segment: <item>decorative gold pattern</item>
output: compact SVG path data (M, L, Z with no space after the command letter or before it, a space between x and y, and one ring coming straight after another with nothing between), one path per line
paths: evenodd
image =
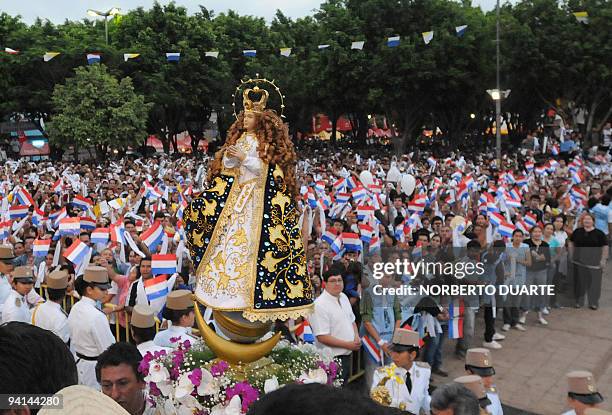
M190 249L200 249L201 261L198 257L197 279L199 299L203 304L216 310L229 311L240 311L247 320L264 322L279 319L297 318L312 312L313 306L312 284L306 272L306 264L298 211L288 195L282 170L276 166L269 166L263 162L262 172L258 177L243 183L239 182L241 168L223 169L224 177L216 177L213 184L186 212L187 221L186 226ZM249 152L256 143L243 134L236 145ZM225 290L216 303L209 304L219 290ZM210 217L204 213L214 213Z

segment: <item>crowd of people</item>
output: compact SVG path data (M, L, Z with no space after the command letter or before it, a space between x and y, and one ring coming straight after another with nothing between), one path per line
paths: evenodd
M320 347L329 347L342 365L342 376L347 382L358 358L364 359L368 394L387 382L402 381L386 404L416 414L421 410L438 414L474 412L448 411L462 393L469 397L459 408L475 396L482 410L494 414L503 413L493 380L492 350L502 349L504 338L513 330L526 336L530 325L546 325L560 305L597 310L608 259L612 221L612 157L607 146L584 147L570 131L563 141L547 140L544 146L530 134L521 149L496 161L493 154L456 152L443 159L418 150L391 157L386 148L332 150L317 141L301 145L296 170L309 275L316 299L313 313L305 320L276 321L275 327L290 342L313 341ZM173 158L163 157L84 163L8 161L0 173L0 319L2 332L34 330L13 322L27 323L53 332L74 358L77 367L65 373L67 380L46 385L54 391L77 382L103 391L131 414L148 413L143 380L136 369L144 353L175 348L178 339L198 339L193 333L195 305L191 295L197 282L183 227L183 211L206 185L206 159ZM482 284L522 287L548 285L555 287L551 295L398 295L391 288ZM601 401L590 373L569 374L569 403L578 415ZM430 374L445 378L443 342L455 341L455 356L466 361L467 375L437 389L437 396L429 396ZM482 264L482 273L461 278L442 272L444 264ZM412 265L400 272L387 272L381 265L407 260ZM484 315L484 339L475 339L477 315ZM416 263L441 264L441 268L416 267ZM32 391L15 385L10 392ZM69 365L63 360L46 365ZM256 406L266 408L264 398Z

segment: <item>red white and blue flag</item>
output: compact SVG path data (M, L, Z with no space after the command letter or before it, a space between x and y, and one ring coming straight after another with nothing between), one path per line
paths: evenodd
M357 209L357 216L358 220L368 221L370 219L369 218L373 217L375 212L375 208L372 206L358 206Z
M62 219L68 217L66 207L63 207L61 210L53 212L49 214L49 218L53 223L54 227L57 227Z
M76 217L69 217L59 220L59 231L61 236L75 236L80 234L80 218Z
M23 187L19 187L18 191L14 194L20 204L23 205L27 206L31 206L35 205L34 201L31 195L27 190L27 189Z
M11 221L7 221L3 222L0 222L0 240L3 240L9 237L11 226L12 225Z
M511 237L513 232L516 228L515 227L512 223L505 221L504 221L499 225L498 230L499 234L504 237Z
M497 228L507 219L502 214L498 212L489 212L489 219L491 222L491 224Z
M307 320L304 320L301 324L297 326L295 332L296 336L304 342L307 343L314 343L315 338L314 337L311 326Z
M28 215L29 207L25 205L18 205L14 206L9 207L9 218L12 220L25 218Z
M72 243L68 249L64 251L63 256L71 262L76 265L80 265L86 257L91 251L91 248L84 243L77 239L72 242Z
M32 250L33 248L33 255L38 257L42 256L46 256L50 248L52 241L51 239L42 240L40 239L36 239L33 243Z
M86 211L92 207L93 207L93 201L80 195L77 195L73 198L72 205L79 208L84 211Z
M170 275L176 273L177 258L175 254L153 254L152 257L152 274L155 275L167 274Z
M141 235L141 241L148 247L149 251L154 252L156 251L157 246L163 242L163 238L164 232L163 227L159 221L155 221L153 225L146 231Z
M52 190L56 193L61 193L61 192L63 189L63 182L62 178L59 178L52 186Z
M352 196L355 201L360 201L365 198L367 197L367 191L365 188L361 187L357 187L352 190Z
M349 202L351 195L350 193L338 193L336 196L336 203L339 204L345 204Z
M529 212L525 214L524 219L528 226L529 225L531 227L535 226L537 223L537 216L531 212Z
M379 237L377 236L373 236L370 242L369 249L369 253L373 253L380 250L381 248L381 242Z
M143 281L145 292L150 303L158 301L165 298L168 294L168 284L167 280L166 275L160 275Z
M377 364L381 364L382 360L382 354L381 350L375 342L367 335L362 337L362 344L369 357Z
M91 231L95 229L96 229L96 221L93 219L89 217L80 217L80 228L85 231Z
M345 248L349 251L362 251L362 243L360 239L358 234L354 233L344 232L342 235L342 241Z
M43 223L47 218L44 217L44 212L37 208L34 208L34 210L32 216L32 222L34 226L39 226L43 224Z
M332 245L337 237L337 234L329 230L326 230L323 234L321 238L324 241L331 245Z
M360 237L362 241L369 244L374 233L374 228L368 224L360 224L358 225L360 232Z
M346 183L345 179L341 178L334 182L333 187L336 192L338 192L342 190L346 187Z
M107 244L109 240L110 235L109 232L109 228L97 228L92 232L91 237L91 242L97 244Z
M122 220L118 220L118 221L110 225L110 237L112 242L120 244L125 244L125 237L124 239L125 228Z

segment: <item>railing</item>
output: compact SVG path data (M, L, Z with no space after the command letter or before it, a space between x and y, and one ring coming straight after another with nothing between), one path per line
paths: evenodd
M124 310L113 312L114 316L115 314L114 333L115 337L118 341L121 337L121 331L125 329L125 341L130 341L131 335L129 314ZM355 381L364 375L365 371L363 365L363 358L362 349L359 350L351 354L350 374L348 379L348 383ZM70 310L74 305L76 301L72 295L67 295L62 301L62 309L68 314ZM39 295L44 298L47 299L46 290L47 286L43 283L39 288ZM158 318L155 318L155 326L156 332L159 332L161 324ZM121 326L119 315L123 315L126 323L125 327ZM194 328L191 335L200 336L200 333L198 329ZM103 307L113 308L117 306L107 302ZM107 317L110 323L110 314Z

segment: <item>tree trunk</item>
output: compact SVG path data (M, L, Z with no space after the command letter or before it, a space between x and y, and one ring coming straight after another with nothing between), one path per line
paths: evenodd
M591 104L588 118L587 123L585 129L585 134L589 141L590 145L595 145L591 142L592 138L592 129L595 115L598 108L602 101L603 93L603 89L600 89L593 99Z
M330 142L334 145L336 144L336 140L337 124L338 117L336 113L332 113L331 124L332 129L331 133Z
M357 115L358 128L357 133L357 148L365 148L366 144L368 128L368 121L367 114L363 112L359 112Z

